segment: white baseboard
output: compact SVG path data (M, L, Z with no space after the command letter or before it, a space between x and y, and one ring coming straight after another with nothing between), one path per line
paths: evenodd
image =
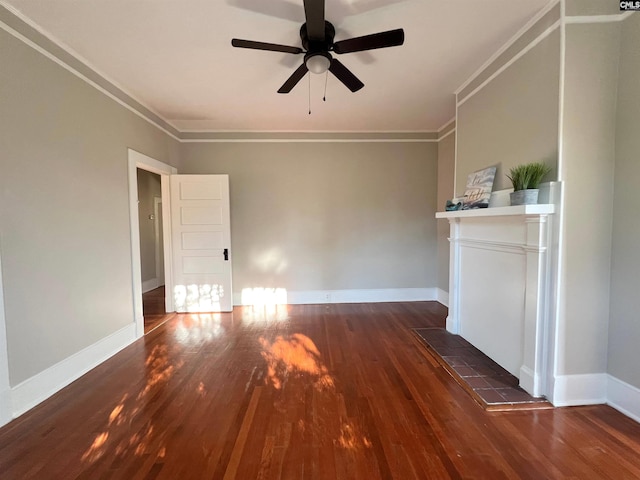
M6 424L11 421L13 417L12 404L11 389L5 390L3 389L0 393L0 427Z
M158 278L154 278L142 282L142 293L146 293L150 291L159 287L160 286L160 282Z
M436 288L400 288L396 289L369 289L335 290L293 291L286 291L286 304L320 304L343 303L368 303L391 302L418 301L433 301L437 300L437 295ZM243 305L242 296L241 292L234 292L233 297L234 305L238 306Z
M135 323L132 323L117 331L94 344L80 351L17 385L11 389L12 417L16 418L43 401L135 341L136 337Z
M607 403L614 408L638 422L640 422L640 388L638 388L610 375L607 375Z
M598 374L564 375L555 376L553 396L550 400L554 406L570 406L600 404L607 403L607 379L608 375L604 373Z
M535 396L539 396L539 392L535 390L537 390L537 386L539 383L539 376L536 375L535 372L528 367L523 365L520 369L519 386L531 395Z
M437 289L436 290L436 300L443 305L447 307L449 306L449 293L439 288Z
M607 404L636 421L640 422L640 389L608 374L594 374L559 376L555 378L554 397L551 401L556 406L571 406L597 404Z
M454 334L459 334L458 328L458 324L455 322L451 316L451 310L449 310L449 314L446 318L446 323L445 327L448 332Z

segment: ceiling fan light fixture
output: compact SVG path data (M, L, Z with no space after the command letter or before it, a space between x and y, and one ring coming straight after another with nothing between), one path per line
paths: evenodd
M300 28L300 39L302 48L284 45L234 38L231 43L233 47L280 52L292 54L304 54L304 59L301 65L294 71L277 92L281 94L287 94L310 72L316 74L324 74L330 72L346 87L353 93L359 90L365 86L352 72L330 53L341 55L347 53L359 52L402 45L404 41L404 32L402 28L342 40L334 42L336 31L332 23L325 19L325 4L327 0L303 0L305 21Z
M326 72L329 68L331 64L331 59L329 56L322 53L319 53L308 56L305 60L305 63L309 71L316 74L321 74Z

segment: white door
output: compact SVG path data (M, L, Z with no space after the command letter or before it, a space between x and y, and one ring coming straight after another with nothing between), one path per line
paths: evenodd
M175 312L228 312L232 310L232 275L230 251L230 230L229 179L228 175L170 175L171 195L171 220L173 259L173 293Z

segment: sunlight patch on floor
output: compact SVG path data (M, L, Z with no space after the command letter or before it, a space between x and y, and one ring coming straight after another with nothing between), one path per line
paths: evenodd
M368 449L372 447L372 443L361 426L346 416L346 412L338 412L330 405L341 404L344 400L335 380L322 360L322 355L312 339L299 333L288 335L280 335L272 342L262 337L258 340L262 349L261 354L266 363L267 371L265 383L271 386L282 396L290 395L294 392L300 392L300 386L285 388L288 382L302 381L305 386L311 380L314 391L314 400L306 407L313 409L312 420L300 418L295 426L302 434L308 433L320 442L327 442L346 450ZM308 401L303 398L298 399L303 402Z
M222 285L198 284L192 284L188 285L174 285L174 305L177 312L219 312L221 309L221 299L226 295Z
M197 344L214 340L223 336L226 331L222 324L222 315L219 313L200 313L196 314L180 315L177 317L174 333L175 338L183 345L193 344Z
M161 444L159 456L164 456L166 452L162 435L156 434L153 422L148 422L137 432L123 437L116 434L124 429L129 429L138 415L142 413L146 401L165 386L173 376L184 364L183 359L172 363L167 346L154 346L145 361L146 381L137 395L131 396L126 393L110 412L106 420L105 430L95 435L93 441L81 457L82 461L89 463L93 463L105 456L116 457L124 457L132 454L138 456L147 455L150 445ZM116 444L114 438L123 438Z
M327 370L320 358L320 353L311 339L303 334L294 334L286 336L278 336L274 342L270 342L261 336L259 340L263 350L261 354L267 363L268 375L267 379L275 389L279 389L283 387L287 377L291 375L309 374L316 377L315 387L321 389L334 387L333 378L329 375Z

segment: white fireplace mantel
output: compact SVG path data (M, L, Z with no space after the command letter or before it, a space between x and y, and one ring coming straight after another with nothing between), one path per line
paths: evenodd
M464 210L440 212L436 212L436 218L445 218L449 219L456 218L467 218L490 217L509 216L532 215L547 215L555 213L555 205L551 204L535 204L533 205L505 206L506 207L487 208Z
M436 213L436 217L450 221L450 271L448 331L460 335L520 379L520 386L535 397L545 395L548 322L549 276L550 215L555 214L555 204L538 204Z

